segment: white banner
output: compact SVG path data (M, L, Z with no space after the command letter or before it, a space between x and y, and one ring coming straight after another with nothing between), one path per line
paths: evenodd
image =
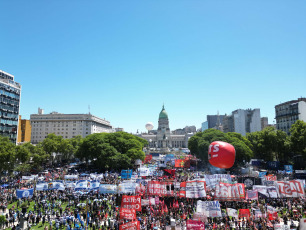
M303 183L300 181L294 180L292 181L277 181L277 186L278 192L280 197L304 197L304 192Z
M197 213L203 213L208 217L222 217L221 210L220 206L219 201L204 201L198 200L197 203Z
M234 184L220 183L216 185L215 195L215 199L220 200L235 200L244 199L245 197L245 191L244 184L240 183Z
M118 185L118 193L121 194L135 194L135 191L138 184L136 183L130 182L128 183L122 183Z
M40 184L36 184L36 190L39 191L43 191L48 189L48 183L38 183Z
M90 182L90 187L88 187L92 190L96 190L100 188L99 187L100 183L97 181L95 180Z
M150 204L149 199L141 199L141 205L144 206L149 206Z
M117 192L117 185L109 184L100 184L99 189L99 193L102 194L116 194Z
M90 187L90 181L86 180L81 180L77 182L75 188L75 190L82 190L89 189Z
M150 174L150 169L148 168L142 167L138 169L139 175L142 176L149 176Z
M253 188L253 190L257 191L258 193L263 195L267 197L274 198L278 198L278 195L277 190L275 186L270 186L258 185L254 185Z
M228 217L229 216L233 217L238 218L238 211L236 209L229 208L225 209L227 210Z
M33 180L35 178L32 176L22 176L22 180Z
M48 188L49 186L49 189L64 190L65 190L65 187L63 183L61 182L50 182Z
M216 174L212 175L205 175L206 186L209 187L215 187L219 182L228 183L232 182L231 175L227 174Z
M206 197L205 184L205 182L203 181L187 181L186 184L186 198L197 198Z
M77 180L78 179L78 175L65 175L64 178L65 179Z

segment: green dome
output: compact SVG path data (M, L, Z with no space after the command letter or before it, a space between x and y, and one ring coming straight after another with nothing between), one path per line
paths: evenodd
M159 119L168 119L168 115L166 111L165 110L164 105L162 109L162 110L159 115Z

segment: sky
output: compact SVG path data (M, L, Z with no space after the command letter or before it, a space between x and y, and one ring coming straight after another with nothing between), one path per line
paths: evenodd
M228 114L237 109L260 108L262 117L267 116L272 124L275 116L274 106L280 103L306 96L306 0L300 0L177 0L162 0L146 1L126 0L108 1L100 0L8 1L0 0L0 52L0 69L14 75L16 81L22 85L20 112L23 119L29 119L31 114L37 113L38 107L43 108L46 114L54 111L61 113L88 113L90 108L91 114L106 119L115 127L122 127L128 132L145 131L145 123L152 122L157 128L158 116L164 102L169 117L170 129L182 128L188 125L194 125L199 129L207 115Z

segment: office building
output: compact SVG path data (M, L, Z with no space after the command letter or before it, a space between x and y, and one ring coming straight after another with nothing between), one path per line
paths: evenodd
M262 130L271 125L268 124L268 117L262 117L261 120L261 126Z
M201 126L201 130L202 132L208 129L208 121L204 121L206 122L203 122Z
M221 115L217 114L218 115L207 115L208 128L215 128L219 126L222 126L223 124L223 119L225 115Z
M223 118L223 131L226 132L236 132L241 134L244 136L248 133L254 132L257 131L261 131L261 124L260 109L248 109L246 110L240 109L233 111L232 114Z
M14 76L1 70L0 71L0 114L1 118L0 123L0 135L8 137L11 141L15 143L17 142L18 124L19 109L20 103L21 85L14 81Z
M22 120L20 115L19 114L18 130L18 134L17 143L31 142L31 125L30 120L23 119Z
M79 135L85 137L91 134L96 133L104 133L102 132L110 133L114 131L109 121L89 114L62 114L57 112L53 112L49 114L43 114L43 110L39 109L37 114L32 114L30 117L32 128L31 137L31 141L34 145L42 141L46 138L48 134L53 133L56 135L61 136L65 139L69 139Z
M293 123L294 124L297 120L301 120L306 122L306 98L301 97L296 100L293 100L279 104L275 106L275 110L276 128L285 132L290 135L290 129Z

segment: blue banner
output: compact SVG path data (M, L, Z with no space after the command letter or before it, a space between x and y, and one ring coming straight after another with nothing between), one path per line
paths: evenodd
M100 183L98 181L94 180L90 182L90 189L93 190L98 190L99 188Z
M267 164L267 168L273 170L278 170L280 165L280 162L278 161L268 161Z
M131 179L132 174L132 170L122 170L121 173L121 178L124 179Z
M34 189L32 188L30 189L17 189L16 192L17 198L27 198L32 196L33 194Z
M263 178L267 173L268 172L259 172L259 178Z
M286 173L288 173L288 174L293 172L293 165L284 165L284 170L285 168Z
M117 192L117 185L109 184L100 184L99 189L99 193L102 194L116 194Z
M86 180L79 180L76 184L75 188L76 192L78 190L85 190L90 188L90 181Z

